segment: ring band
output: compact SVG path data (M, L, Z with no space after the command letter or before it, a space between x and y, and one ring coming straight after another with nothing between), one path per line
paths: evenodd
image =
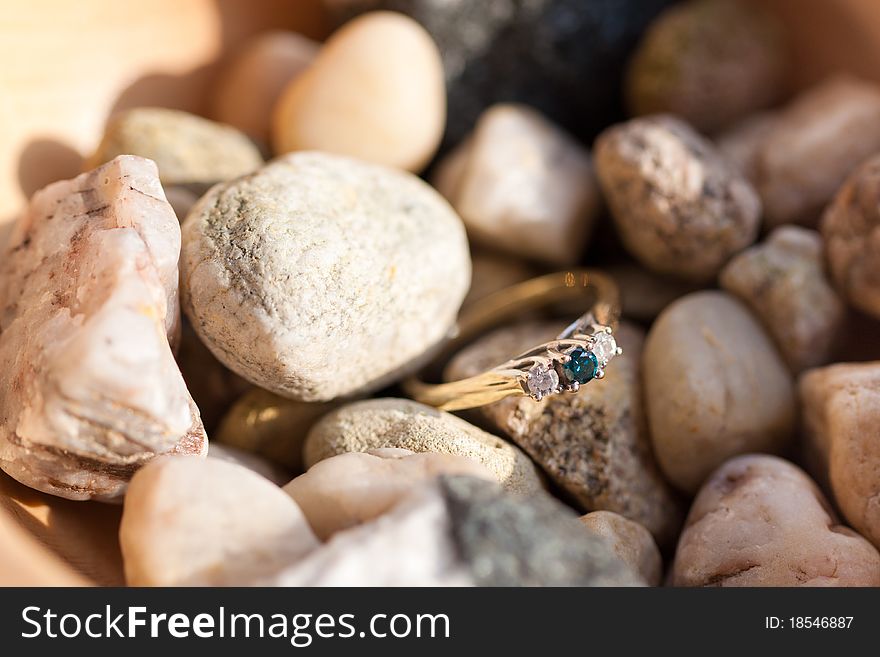
M447 411L467 409L492 403L510 396L528 396L537 401L548 395L567 391L576 392L580 386L595 378L601 379L611 358L621 353L613 335L620 313L619 293L616 284L608 275L592 269L579 269L541 276L488 295L466 310L459 319L456 333L446 345L438 361L443 362L479 335L505 321L521 318L525 313L571 301L588 302L587 311L560 334L556 339L534 347L512 359L478 375L448 383L430 384L414 376L403 383L404 391L415 400Z

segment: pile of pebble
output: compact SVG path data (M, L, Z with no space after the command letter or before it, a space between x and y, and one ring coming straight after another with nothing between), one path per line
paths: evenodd
M113 115L85 173L37 192L8 241L0 266L0 468L32 488L71 499L125 502L119 540L130 585L468 585L879 586L880 568L880 86L851 77L834 77L792 97L785 84L789 66L784 29L751 5L729 0L627 1L628 8L567 0L473 3L427 0L328 1L340 25L323 45L284 31L257 36L227 65L212 99L212 120L169 109L135 108ZM600 382L540 401L516 397L454 416L405 398L395 384L430 361L462 310L508 284L577 264L606 268L622 289L624 319L616 336L624 351ZM534 318L483 335L446 364L448 380L475 374L559 333L563 320ZM608 125L616 110L590 88L610 72L632 119ZM602 70L585 42L605 28L620 38ZM631 26L614 31L602 12L630 12Z

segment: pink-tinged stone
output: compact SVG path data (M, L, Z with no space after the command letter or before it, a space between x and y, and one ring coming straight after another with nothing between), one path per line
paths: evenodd
M833 510L815 483L799 468L778 457L750 454L729 460L710 477L695 500L679 541L673 565L672 582L675 586L820 586L825 587L880 586L880 554L870 543L850 529L841 525Z
M169 342L180 331L177 289L180 236L178 221L165 199L154 162L127 154L72 180L55 183L35 194L10 238L0 268L0 468L26 485L70 499L111 499L123 493L131 475L146 462L161 453L205 454L207 442L199 415L174 360Z

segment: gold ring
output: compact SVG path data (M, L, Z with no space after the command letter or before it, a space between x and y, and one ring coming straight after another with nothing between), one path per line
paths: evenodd
M442 363L476 337L503 322L522 317L524 313L575 301L588 310L554 340L534 347L514 358L478 375L452 382L436 384L427 383L416 376L403 383L404 391L415 400L445 410L459 410L485 405L510 396L528 396L537 401L548 395L577 391L580 386L594 379L601 379L610 360L621 353L613 334L620 312L619 294L616 284L608 275L592 269L580 269L545 275L510 287L487 296L465 311L459 319L457 330L445 347L437 362Z

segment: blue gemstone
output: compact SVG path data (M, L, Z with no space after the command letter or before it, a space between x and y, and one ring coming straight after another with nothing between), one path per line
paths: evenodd
M584 384L594 378L598 367L598 362L596 356L591 352L578 347L568 355L570 359L567 363L563 364L562 369L564 377L569 384L576 382L580 384Z

